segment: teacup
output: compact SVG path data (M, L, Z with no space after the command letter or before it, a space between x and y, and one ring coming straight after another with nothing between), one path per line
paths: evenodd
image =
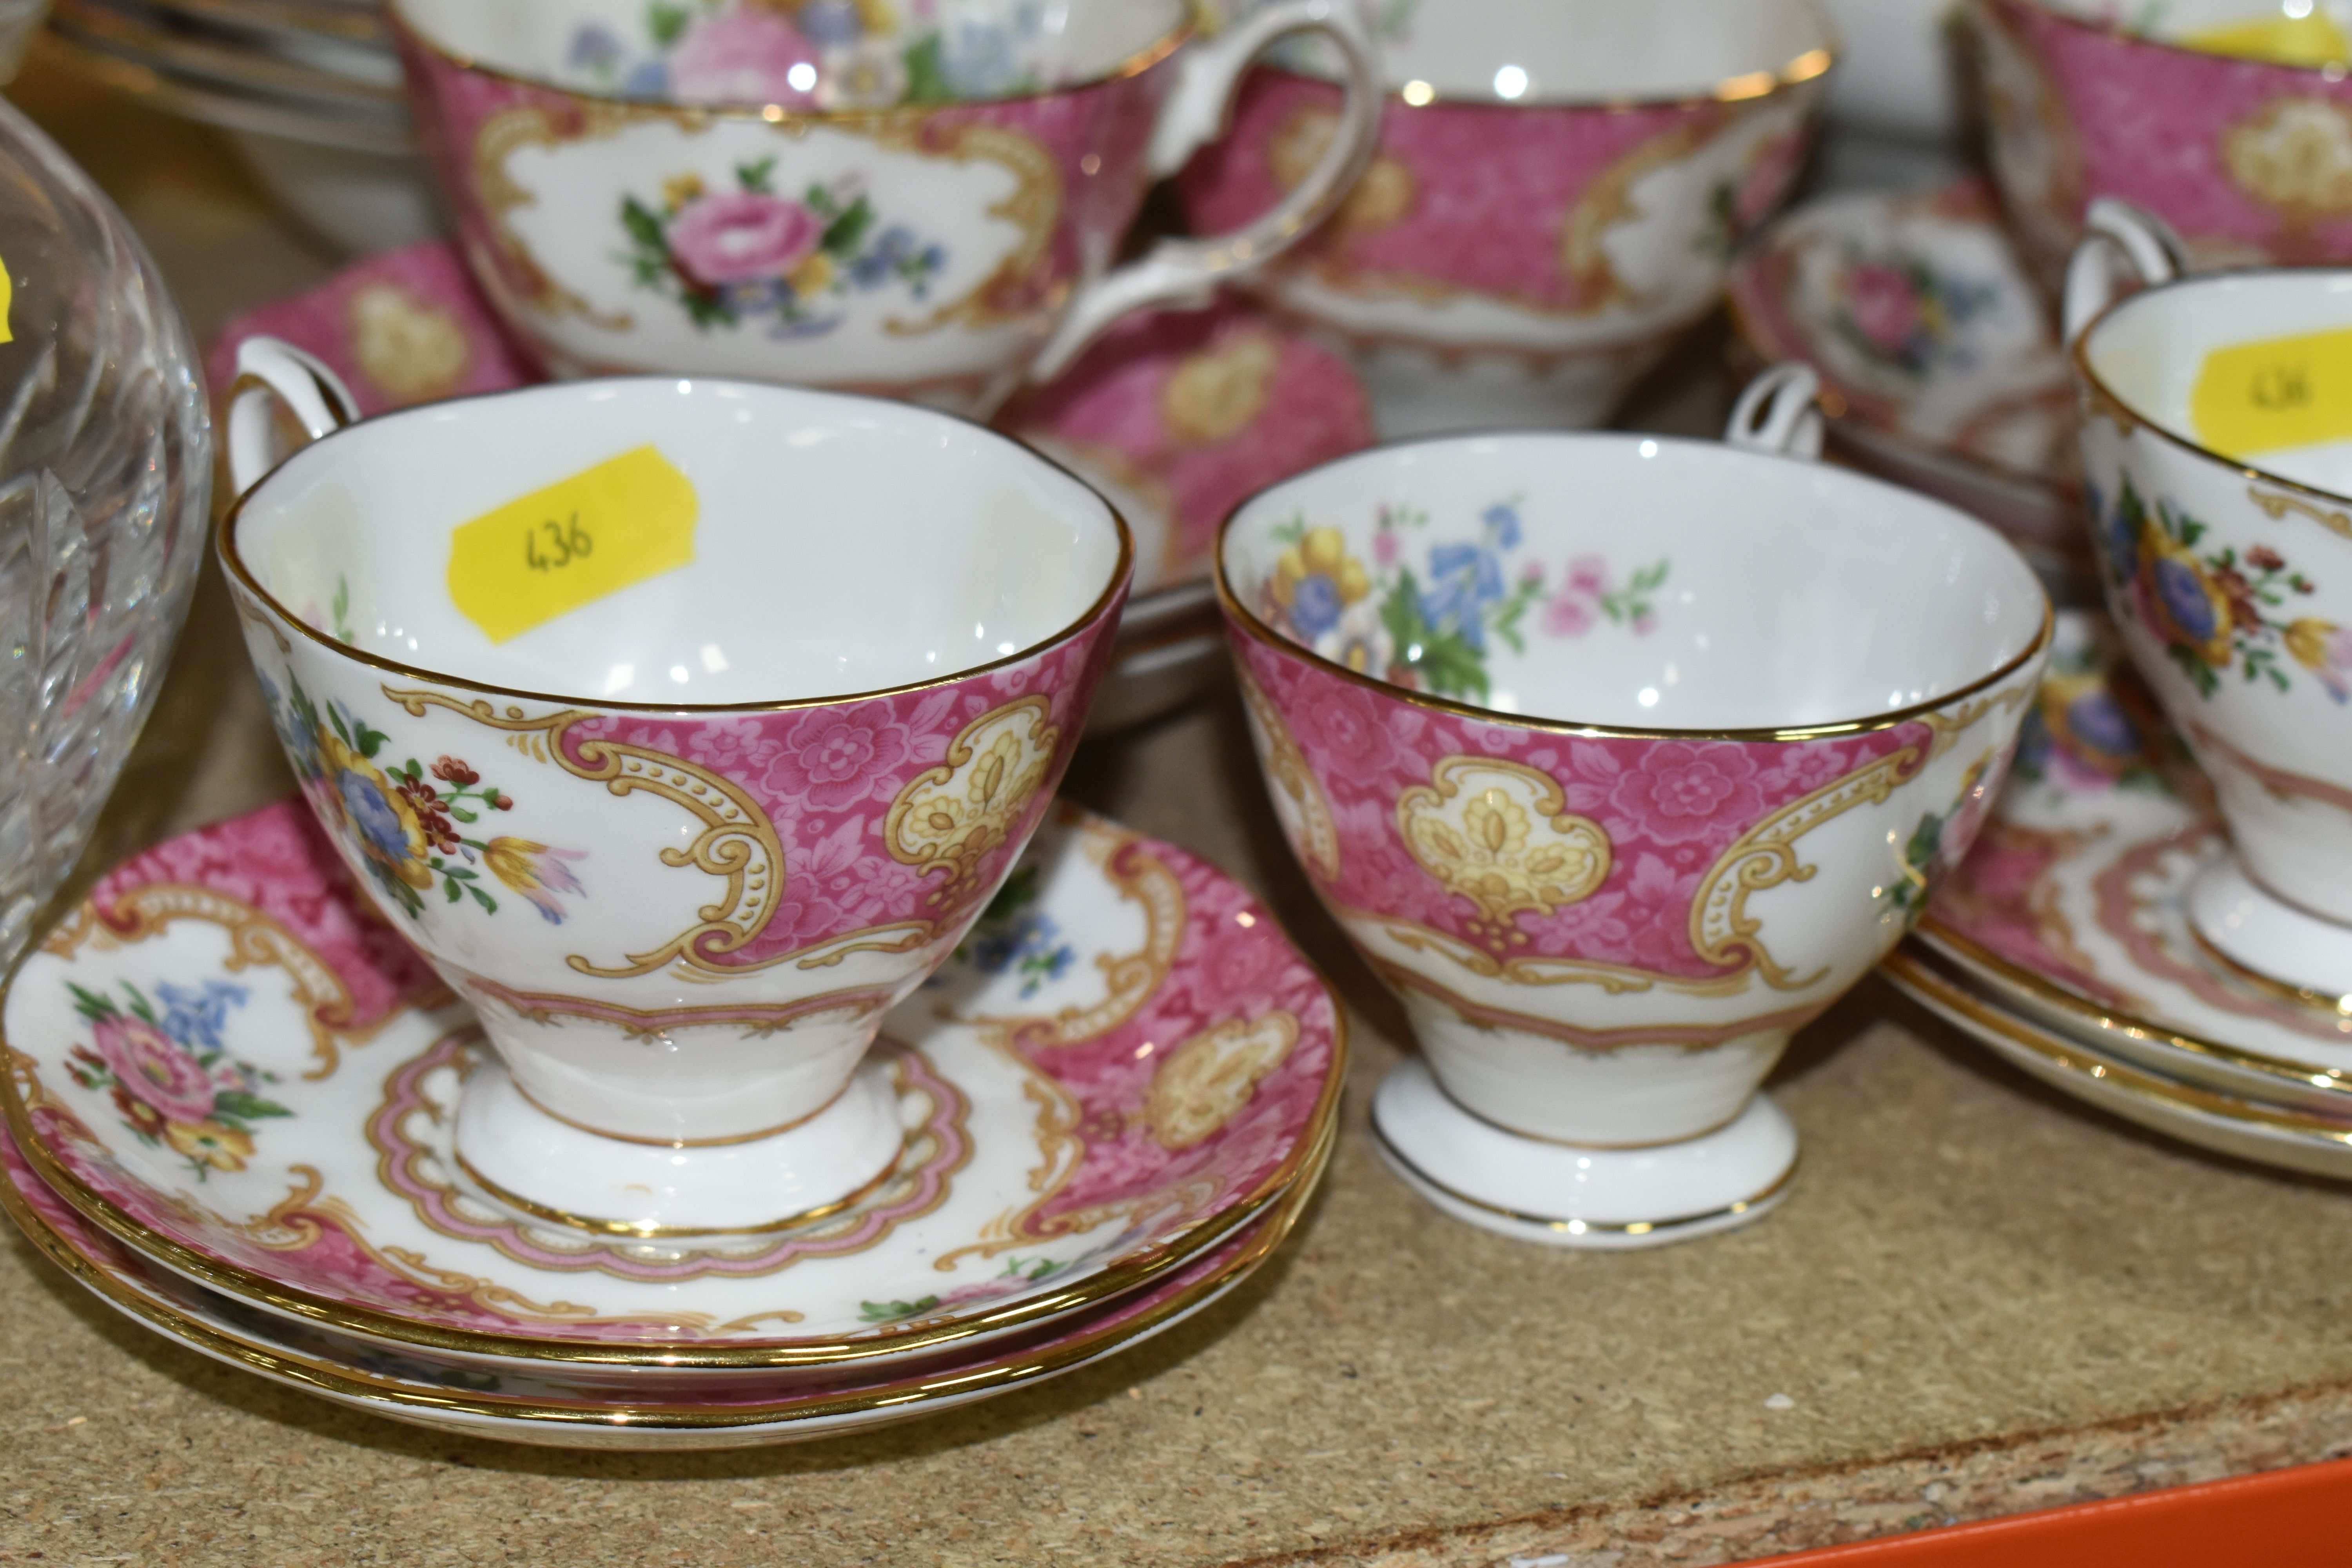
M1381 52L1389 89L1377 155L1334 223L1250 286L1353 352L1384 437L1502 426L1588 426L1602 421L1624 394L1717 299L1738 239L1783 201L1801 166L1835 45L1813 0L1658 0L1637 7L1603 0L1425 0L1381 8L1390 24ZM1244 88L1231 137L1192 162L1178 186L1196 226L1232 224L1298 187L1345 123L1340 91L1311 69L1262 69Z
M1969 0L1995 172L2012 226L2041 283L2054 290L2091 202L2105 195L2125 199L2175 225L2199 267L2352 259L2352 88L2340 59L2297 64L2248 57L2249 51L2297 56L2294 47L2262 48L2264 6L2251 0L2170 0L2159 6L2126 6L2110 0ZM2298 28L2336 29L2333 5L2272 8L2269 30L2290 47Z
M1011 440L908 405L762 384L662 377L556 384L426 405L352 424L349 396L316 360L264 337L244 342L229 416L229 464L240 496L217 544L281 741L310 802L383 916L475 1010L498 1058L465 1083L457 1151L483 1193L535 1217L656 1240L761 1231L830 1212L894 1165L904 1137L887 1071L863 1059L885 1013L946 958L991 897L1049 805L1111 647L1133 560L1125 524L1087 489ZM315 439L272 468L272 395Z
M1423 1051L1379 1090L1374 1120L1394 1164L1441 1208L1503 1232L1571 1246L1645 1245L1744 1223L1779 1200L1796 1156L1794 1131L1758 1087L1790 1037L1881 960L1969 846L2005 769L2051 643L2049 603L2030 568L2000 534L1949 505L1783 453L1819 451L1811 372L1781 366L1736 412L1734 447L1615 433L1472 436L1387 447L1324 466L1254 497L1226 524L1218 583L1276 814L1328 909L1406 1006Z
M916 8L936 24L917 35L890 30L891 7L823 0L701 0L650 8L636 0L394 0L414 112L471 268L507 324L558 376L633 370L747 376L877 392L971 413L991 412L1024 380L1049 380L1114 320L1152 302L1191 302L1279 255L1339 205L1370 152L1378 89L1368 36L1348 0L1284 0L1213 42L1192 43L1189 0L1099 0L1061 8L989 0ZM1148 185L1219 132L1228 100L1253 55L1296 31L1319 34L1344 63L1348 99L1338 130L1294 190L1213 238L1165 240L1134 263L1110 268Z
M2084 410L2081 440L2109 605L2135 662L2213 784L2236 852L2210 865L2190 894L2190 921L2200 936L2233 963L2334 1001L2352 995L2352 426L2347 345L2352 342L2352 268L2249 269L2184 279L2178 243L2149 215L2104 200L2068 273L2065 328ZM2111 304L2119 281L2151 285Z

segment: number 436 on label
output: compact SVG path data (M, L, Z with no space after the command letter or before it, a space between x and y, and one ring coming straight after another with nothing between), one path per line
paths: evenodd
M453 530L447 581L453 602L495 643L500 643L626 587L692 563L698 503L690 479L649 443L514 500Z

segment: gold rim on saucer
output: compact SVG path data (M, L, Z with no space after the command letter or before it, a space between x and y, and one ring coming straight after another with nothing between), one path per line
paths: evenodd
M710 1409L681 1402L646 1406L475 1394L431 1394L417 1385L252 1342L205 1324L119 1280L103 1266L83 1256L34 1212L12 1182L0 1177L0 1205L41 1251L91 1292L143 1325L199 1352L314 1392L422 1411L556 1426L600 1426L634 1430L705 1430L812 1420L905 1405L907 1416L922 1415L921 1402L940 1395L1003 1389L1044 1377L1106 1354L1206 1302L1261 1264L1286 1238L1303 1210L1333 1147L1336 1128L1330 1128L1313 1144L1303 1181L1261 1220L1255 1234L1213 1273L1135 1317L1036 1353L974 1370L949 1368L838 1396Z
M80 1215L131 1250L234 1299L286 1316L392 1343L509 1359L602 1366L751 1368L843 1365L921 1352L982 1332L997 1332L1102 1303L1175 1272L1257 1220L1294 1191L1310 1187L1338 1122L1350 1056L1348 1012L1321 966L1290 944L1293 959L1310 975L1331 1010L1331 1047L1318 1097L1288 1153L1251 1192L1182 1227L1153 1247L1064 1288L1018 1299L1001 1308L890 1334L751 1345L549 1338L437 1326L282 1286L265 1276L211 1258L148 1226L67 1170L35 1131L19 1073L20 1058L0 1025L0 1121L37 1177ZM25 965L43 946L33 941L17 955L0 987L0 1016Z
M550 1339L435 1326L287 1288L259 1274L215 1260L144 1225L66 1169L36 1134L15 1069L0 1074L0 1112L20 1152L40 1180L80 1215L128 1247L226 1295L289 1317L310 1321L344 1332L436 1350L582 1365L751 1368L847 1364L945 1345L982 1331L998 1331L1099 1304L1178 1270L1311 1184L1337 1123L1349 1055L1346 1012L1320 970L1301 956L1333 1008L1332 1057L1317 1102L1293 1151L1246 1196L1179 1231L1155 1247L1064 1289L1020 1299L1005 1308L893 1335L762 1346ZM0 1057L16 1056L0 1030Z
M1931 1010L1967 1020L1969 1026L1995 1035L2069 1078L2092 1079L2128 1098L2175 1115L2185 1112L2273 1137L2352 1148L2352 1124L2329 1121L2231 1097L2101 1058L2085 1045L2065 1040L1979 997L1906 946L1890 954L1879 967L1892 984Z
M2163 1025L2121 1009L2102 1006L1944 924L1931 910L1911 940L1922 943L1947 963L1984 972L1994 980L2022 991L2037 1004L2101 1035L2119 1035L2176 1049L2309 1092L2314 1089L2352 1097L2352 1079L2338 1070L2253 1051ZM2352 1049L2352 1035L2343 1044Z

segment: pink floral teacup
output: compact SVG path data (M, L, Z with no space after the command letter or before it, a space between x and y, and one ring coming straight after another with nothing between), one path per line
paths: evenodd
M1511 435L1407 443L1342 459L1259 494L1234 513L1221 542L1220 586L1271 800L1328 909L1406 1005L1423 1049L1379 1091L1374 1120L1394 1164L1440 1207L1496 1229L1567 1245L1638 1245L1742 1223L1778 1199L1796 1155L1793 1131L1757 1088L1790 1037L1873 967L1919 913L1937 877L1964 853L2006 764L2050 642L2048 602L2029 567L2000 535L1948 506L1860 476L1774 454L1819 442L1809 373L1778 373L1780 394L1759 450L1630 435Z
M245 342L228 420L231 474L242 498L222 524L218 547L282 742L308 798L376 906L478 1014L499 1059L464 1085L456 1149L481 1194L537 1218L652 1239L754 1232L828 1212L888 1168L904 1136L887 1070L863 1061L884 1014L946 958L991 897L1049 805L1109 650L1133 560L1125 525L1086 487L1002 437L907 405L744 383L645 378L537 387L352 421L348 396L323 366L273 339ZM316 438L272 469L271 395Z
M1970 0L1968 15L1977 38L1994 170L2013 226L2043 286L2054 289L2092 202L2105 195L2126 200L2172 224L2199 266L2352 259L2352 93L2336 5L2273 8L2269 19L2246 0L2171 0L2151 6L2110 0Z
M1338 206L1371 150L1378 90L1370 42L1350 0L1283 0L1213 42L1193 42L1190 0L1105 0L1046 8L1011 0L918 0L909 9L835 0L700 0L649 8L637 0L394 0L415 115L476 276L510 329L558 375L625 370L740 375L885 393L970 413L992 411L1025 380L1048 380L1121 315L1154 302L1191 302L1279 255ZM1251 58L1280 36L1319 34L1345 63L1347 109L1295 188L1208 239L1167 240L1130 265L1110 267L1150 183L1220 133L1228 100Z
M1383 437L1498 426L1585 426L1603 421L1626 389L1716 302L1738 239L1782 202L1803 163L1834 41L1813 0L1402 0L1379 6L1388 89L1377 155L1337 219L1282 263L1251 280L1271 302L1348 346L1370 393ZM1196 226L1235 223L1302 184L1343 122L1340 91L1307 60L1254 74L1240 100L1232 137L1192 161L1179 186Z
M2352 337L2352 268L2280 268L2179 278L2179 250L2145 213L2103 200L2069 273L2065 323L2083 404L2081 440L2109 605L2133 659L2212 782L2236 851L2210 864L2189 896L2192 929L2225 960L2336 1002L2352 995L2352 423L2324 410L2343 407L2343 344ZM2118 274L2151 286L2107 308Z

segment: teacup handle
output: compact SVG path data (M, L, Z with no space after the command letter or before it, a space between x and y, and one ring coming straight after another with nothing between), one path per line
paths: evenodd
M273 397L286 405L313 441L359 421L362 416L356 399L335 373L315 356L279 339L259 334L243 341L236 351L236 375L227 399L227 457L232 492L240 499L278 463L269 401Z
M2084 331L2126 289L2125 284L2142 287L2169 282L2187 270L2185 249L2177 233L2158 217L2117 197L2101 197L2093 202L2085 216L2085 233L2071 255L2064 282L2062 314L2063 342L2071 348Z
M1742 392L1727 424L1724 441L1735 448L1758 454L1818 460L1823 448L1824 422L1817 403L1821 388L1817 373L1804 362L1790 361L1775 364L1756 376Z
M1213 289L1278 257L1335 212L1351 191L1376 150L1382 99L1377 50L1356 0L1278 0L1210 42L1192 45L1181 59L1181 75L1161 110L1146 158L1150 177L1165 178L1177 173L1195 150L1223 135L1244 74L1258 54L1281 36L1320 31L1336 45L1345 63L1345 101L1333 142L1312 172L1275 207L1241 229L1215 237L1163 239L1140 258L1085 286L1029 368L1029 379L1041 384L1062 373L1100 332L1134 310L1166 301L1204 303Z

